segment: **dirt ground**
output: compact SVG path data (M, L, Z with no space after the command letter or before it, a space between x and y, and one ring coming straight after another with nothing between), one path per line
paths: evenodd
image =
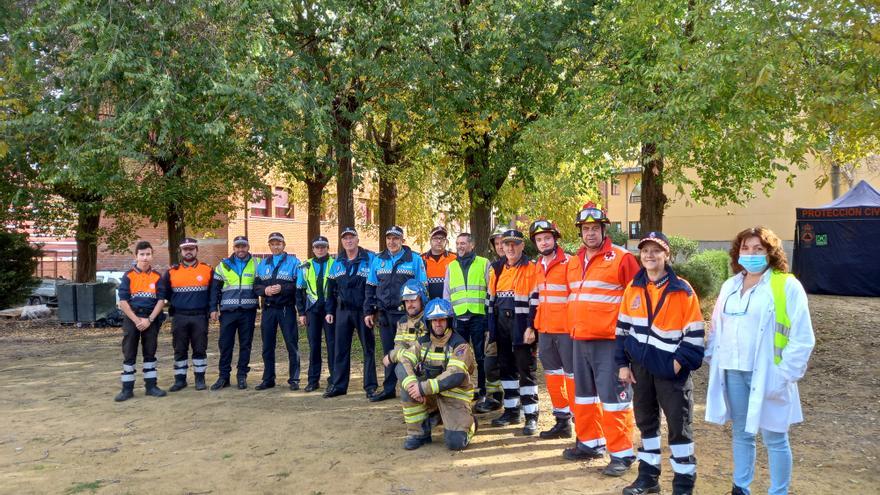
M162 399L144 398L139 365L135 399L118 405L112 400L119 388L120 340L119 329L86 329L7 322L0 323L0 493L103 493L210 494L240 493L363 494L543 493L615 494L635 477L635 470L619 480L598 474L605 462L583 463L565 461L559 454L572 440L543 441L518 435L518 428L488 428L491 415L480 418L481 428L469 449L453 454L442 446L442 432L434 430L438 442L409 453L401 448L404 428L398 402L368 403L361 392L360 374L356 373L348 396L324 400L319 393L290 392L285 386L262 392L254 391L262 369L258 337L255 341L249 390L196 391L191 387ZM878 436L878 331L880 327L880 299L810 296L810 302L818 343L807 374L800 387L807 421L791 430L795 463L793 494L879 493ZM699 465L698 494L723 494L731 487L730 429L703 422L706 369L696 373L695 439ZM161 335L158 355L160 384L165 389L173 382L171 341L167 323ZM766 458L760 447L755 494L767 491ZM216 379L216 330L209 346L209 383ZM286 376L286 358L282 345L278 349L279 377ZM664 459L664 494L670 491L671 473ZM541 411L549 411L549 399L542 389ZM549 427L554 419L542 412L541 427Z

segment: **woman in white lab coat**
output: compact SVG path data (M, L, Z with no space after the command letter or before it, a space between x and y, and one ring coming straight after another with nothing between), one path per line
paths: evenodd
M757 227L741 231L733 241L730 253L734 276L723 283L714 310L704 359L710 364L706 409L706 421L719 424L733 421L733 495L747 495L754 476L756 435L759 431L767 451L770 475L770 495L787 494L791 480L792 456L788 436L789 425L803 421L797 383L804 375L815 341L808 308L807 296L801 284L792 276L787 274L788 264L780 239L769 229Z

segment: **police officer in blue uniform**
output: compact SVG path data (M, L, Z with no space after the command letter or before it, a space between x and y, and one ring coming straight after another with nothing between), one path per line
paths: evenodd
M246 377L250 369L249 365L258 301L253 285L255 281L258 260L252 257L249 251L249 242L247 236L237 236L233 242L233 255L222 260L214 269L214 277L210 291L211 311L211 318L216 321L219 317L220 323L219 346L220 352L219 369L220 375L217 381L211 386L211 390L217 391L230 385L231 362L236 335L239 343L239 356L237 364L237 385L239 389L247 389Z
M286 245L284 237L281 233L274 232L269 235L268 242L272 255L262 260L258 266L254 289L257 295L262 297L262 316L261 320L262 350L264 369L261 383L256 386L256 390L263 390L275 387L275 355L277 332L279 325L288 352L289 368L288 386L292 390L299 390L300 360L298 349L298 331L295 306L296 282L300 261L295 255L286 253L284 249Z
M368 399L372 397L377 387L377 380L375 362L375 337L372 329L366 326L363 316L363 308L366 291L366 281L372 261L375 257L374 253L359 246L358 232L352 227L345 227L341 235L343 252L338 255L328 277L326 300L327 322L335 324L335 347L334 380L324 394L325 398L346 395L349 385L351 362L351 345L355 330L362 345L364 365L363 370L364 382L363 387Z
M364 305L365 323L370 328L379 325L383 354L387 355L393 349L397 323L405 314L401 309L400 292L407 280L415 279L427 286L427 279L424 263L420 256L404 244L404 232L400 226L392 226L385 232L386 250L376 256L371 265L366 284L366 297ZM386 366L384 371L383 390L373 396L370 400L376 402L394 398L396 394L397 377L393 366Z

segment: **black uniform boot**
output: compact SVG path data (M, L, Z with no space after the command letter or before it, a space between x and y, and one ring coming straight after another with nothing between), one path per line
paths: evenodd
M241 390L247 389L247 384L246 375L238 375L237 378L237 388Z
M229 387L230 385L229 376L220 376L217 380L211 387L211 391L217 391L223 388Z
M556 424L549 430L540 432L539 437L542 439L547 439L570 438L572 435L571 420L568 418L556 418Z
M486 396L481 398L474 406L474 413L482 414L494 411L500 409L502 406L501 402L491 397Z
M422 422L422 436L406 436L404 443L404 448L407 450L414 450L424 445L432 442L431 430L432 428L430 418Z
M157 386L157 378L150 378L145 380L145 395L156 397L163 397L167 395L165 391L161 389Z
M696 473L691 475L687 474L675 473L673 479L673 495L691 495L693 494L696 478Z
M169 392L175 392L187 387L186 375L175 375L175 383L170 387Z
M623 495L639 495L655 493L661 493L659 482L660 470L657 466L651 465L642 460L639 464L639 473L635 481L623 489Z
M122 402L128 400L134 396L133 391L134 381L128 382L123 382L122 386L122 390L115 396L114 400L117 402Z
M657 478L649 475L639 474L635 481L623 489L623 495L639 495L657 493L661 493L659 482Z
M505 408L504 413L499 417L491 421L491 425L495 427L500 427L515 424L520 424L523 420L523 416L521 410L518 408Z
M201 391L201 390L205 390L207 388L205 378L205 373L195 373L195 389Z
M529 414L525 416L525 424L522 432L524 436L533 436L537 431L537 424L538 414Z

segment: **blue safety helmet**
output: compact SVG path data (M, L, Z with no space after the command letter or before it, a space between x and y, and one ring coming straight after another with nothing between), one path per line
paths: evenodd
M446 318L451 320L455 316L453 306L449 301L439 298L435 298L430 301L425 308L423 317L426 323L431 320L442 319Z
M427 303L428 297L425 285L415 279L409 279L403 286L401 290L401 301L409 300L413 300L419 297L421 298L423 307Z

